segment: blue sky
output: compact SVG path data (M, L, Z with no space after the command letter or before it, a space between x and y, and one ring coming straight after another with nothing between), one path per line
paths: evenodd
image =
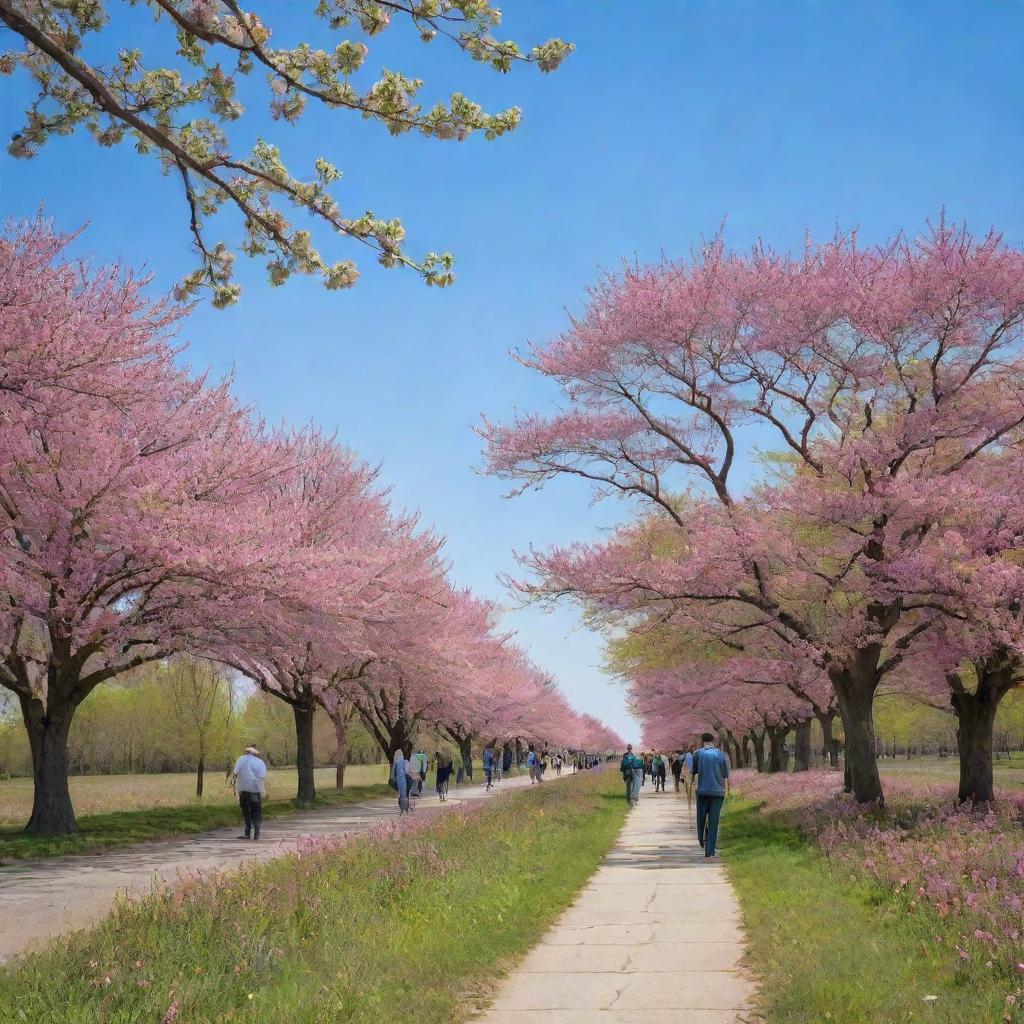
M344 211L403 217L412 253L449 249L456 253L458 282L447 292L424 288L411 274L384 271L362 259L363 279L351 293L327 292L302 279L272 291L261 267L239 258L243 301L224 313L201 305L186 328L194 365L235 372L237 393L274 420L317 421L383 468L399 504L417 508L445 534L456 580L507 602L495 575L514 568L513 549L597 537L629 510L615 503L592 506L584 487L567 483L506 502L501 483L479 476L479 442L471 430L482 412L496 418L552 402L552 390L508 358L509 350L557 333L598 273L624 257L684 256L692 242L727 219L727 238L740 248L760 237L782 249L801 245L805 233L858 226L867 240L921 227L943 209L981 230L995 224L1016 244L1024 238L1024 69L1019 58L1024 12L1021 0L956 0L948 2L750 0L638 3L626 0L507 0L503 34L530 43L556 35L576 42L577 51L554 76L522 70L504 78L470 63L439 41L427 46L397 27L371 46L368 68L386 65L423 77L428 102L459 89L492 109L517 104L525 110L521 129L498 142L441 143L409 136L392 140L381 127L313 107L297 128L271 124L259 100L232 136L245 149L261 133L279 143L292 172L301 173L322 152L346 173L336 193ZM30 163L0 157L0 210L22 216L44 206L62 228L89 223L78 250L150 269L163 290L194 265L179 184L127 149L100 152L88 137L55 141ZM566 611L514 610L507 617L537 661L556 676L572 701L635 739L619 690L600 672L601 644ZM301 39L313 3L254 3L282 41ZM8 138L30 96L25 81L1 80L0 128ZM159 42L147 22L116 20L117 43L159 53ZM333 259L364 254L321 236L320 248ZM210 224L211 236L237 240L237 225L226 217Z

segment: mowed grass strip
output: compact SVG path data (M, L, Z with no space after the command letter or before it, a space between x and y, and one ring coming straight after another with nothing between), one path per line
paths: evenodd
M764 815L755 803L736 795L728 800L722 826L723 857L741 904L749 946L749 963L760 983L759 1010L767 1024L862 1024L866 1022L958 1024L969 1022L1017 1022L1023 1019L1020 1008L1006 1004L1005 984L995 977L961 974L956 956L957 926L922 907L910 915L881 886L834 868L815 845L775 814Z
M176 890L121 905L97 928L62 939L0 975L0 1021L39 1024L136 1024L140 1021L217 1022L281 1021L290 1024L414 1021L418 1024L451 1024L468 1019L514 959L539 939L599 864L620 829L626 810L617 773L606 770L503 795L471 809L390 824L326 850L322 845L230 874L190 881Z
M241 814L237 801L156 807L82 816L78 818L79 831L75 834L54 836L30 835L19 829L0 829L0 861L59 856L99 851L182 834L193 834L228 825L241 825ZM315 809L325 809L369 800L390 795L391 791L386 784L375 784L321 792L314 804L299 806L287 799L269 800L264 804L264 819L278 818Z

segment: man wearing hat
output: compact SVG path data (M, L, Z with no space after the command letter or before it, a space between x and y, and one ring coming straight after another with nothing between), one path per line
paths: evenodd
M265 790L266 765L260 757L258 749L254 746L248 746L242 756L236 761L232 775L232 784L238 796L244 819L244 835L238 838L259 840L262 821L262 801Z

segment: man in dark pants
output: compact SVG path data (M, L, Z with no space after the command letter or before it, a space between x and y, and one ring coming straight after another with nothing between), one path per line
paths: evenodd
M698 840L704 849L706 860L716 856L719 825L722 806L729 787L730 762L726 754L715 747L713 733L705 733L701 736L702 746L694 756L692 773L697 779L697 801L696 812Z
M232 782L238 796L244 820L244 834L238 838L259 840L262 821L262 801L265 790L266 765L258 755L258 749L254 746L249 746L235 764L232 776Z

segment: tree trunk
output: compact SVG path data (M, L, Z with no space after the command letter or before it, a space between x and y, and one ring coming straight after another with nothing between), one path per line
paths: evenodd
M839 743L833 734L834 728L835 712L816 715L822 730L824 753L828 760L830 767L834 769L838 768Z
M959 802L970 800L976 805L989 803L995 800L993 773L994 725L1000 701L1013 686L1019 662L1016 658L1007 656L1006 651L1001 651L984 661L976 663L977 686L973 693L958 683L951 695L951 704L957 716L957 743L960 763Z
M752 729L750 733L756 764L756 768L759 773L764 773L766 770L766 765L764 747L764 733L758 734Z
M809 770L811 766L812 756L811 719L808 719L795 727L794 772L800 772Z
M344 788L344 778L348 752L349 716L340 709L335 709L335 716L334 720L336 741L335 757L336 763L336 789L340 790Z
M197 798L202 798L204 789L204 769L205 771L204 757L200 754L197 765L196 786L196 794Z
M68 785L68 738L76 705L73 701L54 702L45 710L39 701L21 697L20 702L29 739L33 770L33 807L25 832L37 834L70 834L78 830Z
M471 781L473 777L472 758L472 737L468 737L460 741L459 748L466 777Z
M873 703L877 682L876 673L865 665L842 670L833 679L844 725L846 760L849 788L859 803L873 803L884 804L884 796L878 771L873 714Z
M788 756L785 751L785 742L789 732L788 727L781 727L768 729L769 741L769 750L768 773L785 772L788 768Z
M296 757L298 780L296 802L302 804L312 804L316 799L313 740L314 732L314 707L304 707L293 704L293 712L295 721L297 750Z

